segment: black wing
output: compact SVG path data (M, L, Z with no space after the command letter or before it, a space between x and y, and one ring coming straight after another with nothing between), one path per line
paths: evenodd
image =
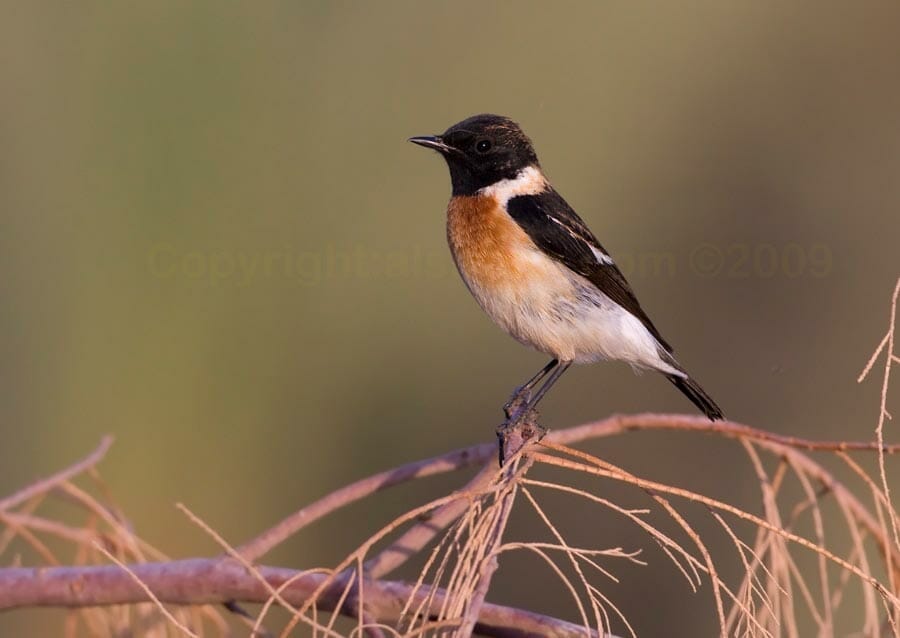
M510 199L507 204L509 214L529 236L540 249L575 272L587 278L602 292L640 320L643 324L668 352L673 351L643 310L624 276L582 220L555 190L550 188L538 194L517 196Z

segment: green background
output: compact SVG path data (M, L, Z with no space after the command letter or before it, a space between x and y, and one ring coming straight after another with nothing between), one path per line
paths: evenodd
M886 328L889 295L898 274L897 241L900 234L900 7L895 3L356 2L18 3L0 8L0 495L83 456L107 432L117 441L100 470L141 535L173 556L212 555L218 550L172 506L182 501L237 544L306 502L365 474L492 437L506 395L546 361L508 338L482 314L457 277L445 245L443 213L450 182L441 159L404 141L411 135L432 134L477 111L502 113L518 120L533 139L549 177L622 265L644 305L685 364L733 419L783 433L822 438L866 439L877 415L878 383L856 386L855 377ZM649 540L604 513L568 501L553 510L560 527L596 547L647 548L648 569L617 568L623 582L606 588L643 636L659 635L677 622L680 635L712 635L715 618L708 587L695 595ZM756 508L759 488L736 446L687 435L649 433L585 446L638 474L695 488ZM615 363L570 371L543 405L546 425L560 428L622 411L694 411L662 378ZM404 507L459 484L461 475L390 493L309 530L266 559L298 568L333 563ZM571 615L571 606L536 560L507 557L490 599ZM29 611L0 615L2 635L51 635L61 628L59 612ZM646 506L642 494L605 487L625 502ZM525 521L511 535L529 537Z

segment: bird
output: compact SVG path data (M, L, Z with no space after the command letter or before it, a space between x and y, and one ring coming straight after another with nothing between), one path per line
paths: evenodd
M556 191L544 173L531 140L517 123L506 116L484 113L464 119L438 135L410 137L408 141L440 153L449 168L452 190L447 210L447 240L457 268L470 293L490 318L517 341L552 357L549 363L515 391L506 408L518 404L517 419L529 413L570 366L608 360L627 362L636 371L647 369L658 371L712 421L724 419L723 411L676 359L672 349L645 312L615 261L565 199Z

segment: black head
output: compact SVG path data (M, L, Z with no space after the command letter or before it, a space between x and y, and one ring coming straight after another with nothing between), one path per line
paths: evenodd
M525 167L539 165L531 142L516 122L506 117L489 114L474 115L454 125L438 136L414 137L408 141L436 150L442 154L449 167L454 195L470 195L482 188L503 179L512 179Z

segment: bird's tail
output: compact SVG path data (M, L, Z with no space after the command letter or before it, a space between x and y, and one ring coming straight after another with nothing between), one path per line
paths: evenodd
M706 393L698 383L687 375L683 376L673 374L665 373L666 378L671 382L696 406L712 421L725 419L723 412L710 396Z

